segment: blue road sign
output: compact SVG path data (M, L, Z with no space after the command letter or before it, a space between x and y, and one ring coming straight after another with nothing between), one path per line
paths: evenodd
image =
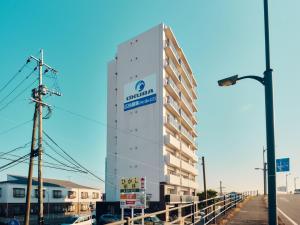
M20 225L19 221L17 219L13 219L9 221L8 225Z
M276 171L279 172L286 172L290 171L290 167L289 158L284 158L280 159L276 159Z

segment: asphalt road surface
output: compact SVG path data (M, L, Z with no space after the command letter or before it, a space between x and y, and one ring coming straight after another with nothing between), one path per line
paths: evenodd
M300 194L288 194L286 195L278 195L277 199L278 205L278 214L283 221L286 225L300 225Z

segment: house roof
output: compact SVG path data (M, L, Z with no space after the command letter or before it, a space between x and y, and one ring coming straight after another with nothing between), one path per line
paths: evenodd
M73 182L64 180L52 179L47 178L43 178L43 185L46 187L56 187L73 188L92 189L96 190L96 188L89 187L77 184ZM27 184L27 177L23 176L13 175L7 175L7 181L1 181L0 184L6 183L13 184ZM32 179L32 185L38 186L38 178L34 177Z

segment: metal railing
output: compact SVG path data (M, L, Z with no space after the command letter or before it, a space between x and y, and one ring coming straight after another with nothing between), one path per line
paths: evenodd
M217 220L226 215L227 212L233 208L237 207L238 203L242 202L247 198L252 195L256 195L256 191L251 192L245 192L241 193L231 192L231 193L200 201L195 202L183 203L180 204L176 203L175 207L171 207L175 204L166 205L165 209L160 211L138 216L132 218L128 217L125 219L115 222L106 225L117 225L126 224L126 225L143 224L144 219L155 216L163 218L164 222L167 224L182 225L193 224L206 225L217 222Z

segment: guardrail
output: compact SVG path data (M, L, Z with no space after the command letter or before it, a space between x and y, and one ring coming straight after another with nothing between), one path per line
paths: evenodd
M144 224L144 220L151 217L156 216L164 218L165 224L176 225L187 225L192 224L203 225L207 225L211 223L216 223L217 219L224 215L231 209L236 207L238 203L242 202L250 196L256 195L257 191L249 191L251 192L235 193L231 193L224 195L196 202L192 202L183 204L174 204L178 206L167 205L165 210L157 211L159 212L148 213L144 215L138 216L132 218L128 217L122 220L116 222L105 224L108 225L119 225L124 224L129 225L140 224Z

